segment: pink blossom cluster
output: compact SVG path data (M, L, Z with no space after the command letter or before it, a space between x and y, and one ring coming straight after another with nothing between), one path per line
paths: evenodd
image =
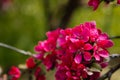
M95 80L100 76L100 72L106 65L107 67L107 63L105 60L108 56L109 58L109 53L107 49L113 46L113 43L109 38L107 34L96 28L96 24L93 20L93 22L86 22L83 24L78 25L73 28L68 28L64 30L63 29L59 29L52 31L50 31L46 33L47 37L47 39L43 41L39 41L38 45L35 46L35 51L39 54L35 54L34 57L38 60L42 61L48 71L53 69L56 68L55 79L58 80L81 80L85 79L90 80ZM33 60L30 60L33 64L28 64L30 69L31 68L34 67L34 62ZM92 1L98 1L96 0L89 0ZM27 61L28 63L30 62L28 61ZM40 71L39 68L38 71ZM37 79L40 80L42 79Z
M12 66L8 73L10 75L10 79L8 80L18 80L20 78L21 74L20 70L18 70L20 69L15 66Z
M36 80L45 80L45 76L42 71L41 67L36 64L38 63L36 63L34 58L33 57L29 57L26 61L26 65L28 69L30 69L34 71L34 74L32 75L34 75Z
M89 0L88 5L93 7L93 10L96 10L101 2L103 1L108 4L113 1L115 0ZM120 4L120 0L117 0L117 4Z
M34 74L33 73L35 80L45 80L46 79L44 74L40 66L39 67L35 61L35 58L31 57L29 57L26 61L26 66L28 70L28 71L32 71ZM12 66L9 71L8 74L9 75L8 79L11 80L17 80L21 77L21 73L22 74L20 69L18 67L14 66Z

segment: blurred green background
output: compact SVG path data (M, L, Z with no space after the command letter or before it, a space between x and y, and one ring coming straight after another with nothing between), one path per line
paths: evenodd
M45 33L49 30L59 27L60 21L62 16L63 17L65 12L64 7L68 4L69 0L62 0L64 1L58 0L5 0L1 0L0 5L0 42L2 42L16 47L21 49L35 53L34 50L34 46L39 42L37 41L43 40L46 38ZM79 5L73 12L67 25L69 27L74 27L74 26L84 22L87 21L96 21L97 25L97 27L101 29L105 32L106 32L111 36L116 36L120 35L120 6L115 4L114 2L108 5L104 4L106 3L101 3L99 7L96 11L93 11L91 7L88 7L87 2L89 0L78 0L80 4ZM25 63L25 59L29 56L25 56L14 51L4 48L0 47L0 66L5 69L7 69L12 65L17 65L21 63ZM120 53L120 41L119 39L116 39L115 41L114 39L115 45L112 49L111 47L110 51L112 53Z

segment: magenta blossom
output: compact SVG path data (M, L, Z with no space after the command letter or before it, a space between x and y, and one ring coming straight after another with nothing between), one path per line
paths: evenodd
M100 3L100 0L89 0L88 5L93 7L93 10L96 10L98 7Z
M47 71L51 70L55 68L57 69L55 75L56 80L78 80L91 78L91 80L94 80L98 78L100 73L101 69L107 66L107 62L105 62L105 60L108 56L109 58L109 53L107 49L113 46L113 43L109 38L107 34L96 28L96 24L95 21L91 21L93 22L86 22L83 24L81 24L73 28L68 28L64 30L63 29L59 29L52 31L47 32L47 39L43 41L40 41L35 47L35 51L39 54L35 54L34 57L37 59L41 60L42 62L45 66L47 70ZM93 66L96 65L100 67ZM95 71L91 69L93 69L94 67ZM98 73L98 75L96 74L94 73ZM95 0L90 0L93 1ZM95 4L97 4L96 2Z
M46 75L42 74L42 71L40 67L37 67L34 74L36 79L37 80L46 80L45 76Z
M21 74L20 70L18 70L20 69L14 66L12 66L8 73L11 77L10 80L18 80L20 78Z
M66 55L62 57L62 63L58 66L56 74L55 73L56 80L80 80L80 76L83 78L87 78L87 73L85 65L77 63L73 60L73 58L72 54L69 53L67 54Z
M47 70L53 69L57 64L56 57L57 56L53 53L54 54L49 54L44 58L43 63L45 66Z
M103 1L107 4L110 4L108 3L115 1L113 0L89 0L88 3L88 5L93 7L93 10L96 10L101 2ZM117 4L120 4L120 0L117 0Z
M117 0L117 4L120 4L120 0Z
M35 61L33 57L31 57L26 60L26 64L27 68L31 69L35 67L36 65Z

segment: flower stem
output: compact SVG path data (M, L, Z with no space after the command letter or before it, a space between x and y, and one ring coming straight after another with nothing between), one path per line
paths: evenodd
M17 48L4 43L1 43L0 41L0 46L6 48L10 49L22 54L30 56L34 56L33 55L31 52L22 50Z

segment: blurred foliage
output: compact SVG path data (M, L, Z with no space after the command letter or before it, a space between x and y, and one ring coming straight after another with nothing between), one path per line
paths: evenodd
M51 26L48 24L51 22L53 22L53 24L57 24L57 20L58 22L62 14L63 14L62 10L68 1L69 0L62 0L64 1L58 0L9 0L11 1L6 5L0 8L0 41L24 50L33 52L34 54L34 47L38 42L39 40L43 40L46 38L45 33L49 30ZM86 21L96 21L98 28L102 29L103 31L108 33L111 36L115 36L120 35L120 6L114 4L114 3L107 5L103 4L105 3L100 4L99 8L95 11L91 10L93 9L87 6L87 1L83 2L85 1L83 0L82 4L83 5L78 8L75 11L72 15L71 19L68 25L70 27L77 25ZM11 50L0 47L0 66L1 66L6 69L8 69L9 66L13 65L17 65L21 63L24 63L27 56L22 55ZM120 50L120 40L118 39L113 41L116 43L114 47L110 49L111 53L120 53L119 48ZM49 12L51 12L50 16L51 15L54 17L52 21L48 21L51 19L48 19L48 12L45 10L48 10L49 8ZM49 5L45 5L45 1L48 1ZM63 8L60 7L62 6Z

